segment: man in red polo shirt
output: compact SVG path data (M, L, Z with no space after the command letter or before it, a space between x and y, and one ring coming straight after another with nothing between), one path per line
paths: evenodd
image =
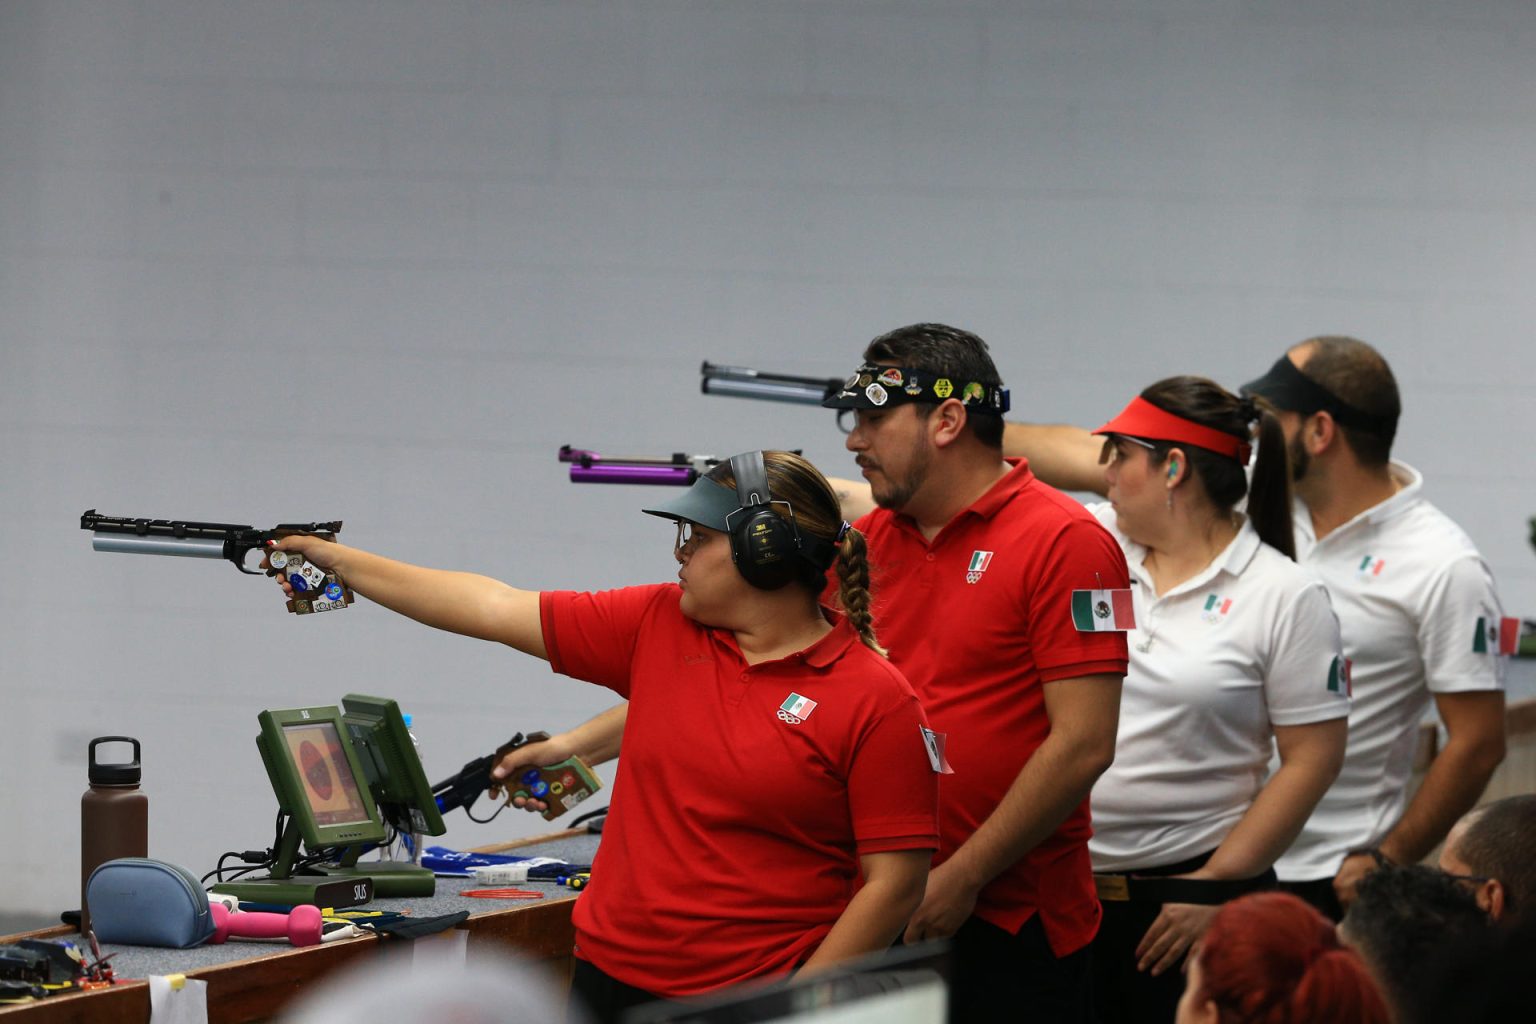
M907 941L953 936L952 1020L1086 1021L1091 1017L1087 948L1101 917L1088 859L1088 792L1113 757L1121 683L1128 662L1124 633L1074 626L1073 593L1128 589L1128 571L1120 548L1079 503L1034 479L1025 460L1003 460L1000 441L1008 397L982 339L968 332L937 324L916 324L876 338L864 351L865 363L825 405L855 411L856 424L847 441L879 507L856 522L868 539L876 627L893 661L913 685L934 729L947 735L946 757L955 772L943 779L940 795L940 843L924 900L906 932Z

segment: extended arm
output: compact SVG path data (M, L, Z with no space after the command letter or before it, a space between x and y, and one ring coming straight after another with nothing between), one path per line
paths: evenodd
M1230 880L1251 878L1268 870L1299 834L1305 822L1342 768L1347 732L1347 718L1274 728L1281 765L1265 784L1248 809L1215 850L1206 865L1185 877ZM1187 904L1166 904L1137 946L1138 968L1156 975L1178 964L1201 934L1218 907Z
M1104 495L1107 487L1099 460L1104 440L1081 428L1068 425L1046 425L1009 422L1004 425L1003 450L1006 457L1026 457L1034 475L1046 483L1063 490L1083 491ZM843 518L851 521L873 510L875 506L868 484L860 480L830 477L829 481L841 502Z
M932 850L920 849L876 853L860 856L860 865L864 883L844 910L825 939L801 969L801 974L814 973L841 961L888 948L922 901Z
M1044 684L1044 704L1051 723L1050 734L1025 764L996 809L958 850L931 873L925 899L906 931L907 942L952 935L971 913L980 889L1049 836L1084 799L1099 776L1113 760L1122 676L1105 674L1066 679Z
M1107 487L1099 460L1105 439L1076 426L1035 424L1008 422L1004 428L1003 447L1005 456L1026 458L1034 475L1046 483L1063 490L1090 492L1103 495Z
M538 592L519 590L482 575L419 567L313 537L294 536L277 541L276 549L302 552L306 560L342 575L354 591L392 610L430 626L473 637L503 643L539 658L548 659L541 628ZM287 583L279 577L285 591L292 593Z
M1476 804L1492 775L1505 756L1505 699L1502 690L1435 694L1436 705L1447 732L1446 746L1438 752L1402 817L1378 846L1383 855L1397 863L1415 863L1427 855L1434 846L1443 840L1453 824ZM1335 892L1346 906L1353 900L1356 885L1376 864L1367 854L1346 857L1334 882Z

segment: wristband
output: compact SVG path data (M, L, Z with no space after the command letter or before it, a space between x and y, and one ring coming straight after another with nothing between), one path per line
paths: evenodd
M1346 859L1358 856L1369 856L1379 868L1390 866L1395 866L1396 862L1382 852L1380 848L1375 846L1352 849L1346 853Z

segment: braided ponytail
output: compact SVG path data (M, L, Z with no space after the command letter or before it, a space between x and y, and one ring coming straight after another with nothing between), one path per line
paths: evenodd
M883 657L887 652L878 642L874 631L870 588L870 575L865 537L856 529L848 527L839 543L835 565L838 583L838 597L839 603L850 624L865 645Z
M886 653L876 639L873 623L870 575L865 537L843 520L837 493L823 475L804 457L791 451L763 450L763 455L769 488L775 500L772 511L787 519L792 518L801 532L824 541L835 550L833 565L838 583L838 604L863 643L883 657ZM797 581L812 595L820 596L827 587L827 569L806 563ZM734 488L736 483L727 462L710 469L707 476L723 486Z

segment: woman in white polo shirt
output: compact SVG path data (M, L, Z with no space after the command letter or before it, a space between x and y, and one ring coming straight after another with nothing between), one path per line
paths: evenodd
M1290 844L1340 769L1345 743L1349 685L1336 621L1323 586L1293 562L1288 469L1281 427L1272 412L1203 378L1184 376L1154 383L1102 428L1103 489L1109 500L1090 508L1122 545L1131 571L1133 620L1114 765L1096 783L1091 796L1094 836L1089 845L1106 914L1092 952L1103 1021L1171 1021L1182 987L1179 965L1223 900L1273 883L1272 864ZM1259 442L1251 486L1245 472L1255 423ZM1276 746L1281 766L1271 776L1268 766Z

